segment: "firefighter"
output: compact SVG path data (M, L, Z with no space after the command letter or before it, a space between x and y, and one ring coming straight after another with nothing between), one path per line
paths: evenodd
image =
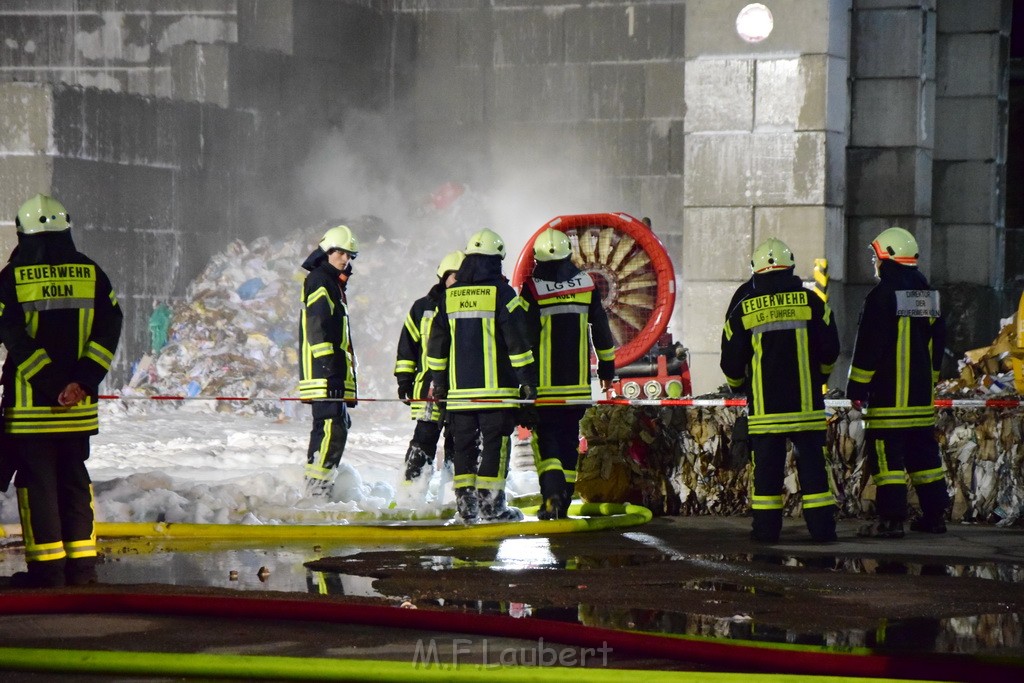
M0 457L10 461L1 487L6 490L13 470L24 540L27 572L14 573L10 584L21 587L46 587L87 584L96 582L96 545L93 490L86 465L90 452L89 437L98 432L98 387L109 372L124 318L108 277L96 263L76 249L71 235L69 214L58 200L40 193L21 205L15 220L18 244L0 275L0 339L8 351L2 372L5 449Z
M428 343L428 366L432 373L435 399L447 399L447 417L454 444L454 485L459 518L466 524L479 519L512 521L522 519L522 512L506 504L505 486L511 447L511 434L517 423L516 403L503 403L502 399L536 399L536 370L533 353L527 338L525 315L522 302L502 274L502 261L507 251L499 234L485 228L471 237L465 250L466 256L457 274L457 283L448 289L438 310ZM521 420L531 422L530 411L525 411Z
M825 453L826 422L821 387L826 382L840 351L837 329L828 305L804 287L801 280L794 275L795 261L792 251L779 239L770 238L755 249L751 261L753 277L739 289L746 289L727 315L721 341L721 367L732 391L747 391L748 427L753 462L752 539L759 542L777 542L781 531L783 511L783 487L787 440L791 442L796 453L804 519L814 542L835 541L835 504Z
M934 433L934 386L937 381L945 343L945 324L940 310L939 293L931 288L925 276L918 270L918 245L910 231L894 226L880 233L870 245L878 284L868 293L862 308L846 393L856 409L864 408L866 454L877 490L876 499L877 521L858 530L858 537L903 538L907 507L907 477L915 488L923 514L909 524L912 531L944 533L948 493L941 459Z
M438 307L443 299L446 289L455 283L457 272L465 257L463 251L454 251L444 256L437 269L438 281L425 296L415 301L406 317L398 342L396 363L394 372L398 385L398 397L408 404L414 399L420 402L411 403L411 416L416 422L414 433L405 456L405 481L429 480L432 474L435 453L442 429L440 408L436 404L423 401L428 398L431 383L430 374L426 364L427 344ZM446 432L444 448L446 464L452 460L450 433Z
M344 451L351 422L349 409L355 407L357 394L356 360L352 344L346 293L347 282L352 272L352 261L358 254L357 239L347 225L339 225L326 231L315 250L309 254L302 265L309 272L304 281L299 334L300 398L311 403L313 421L305 471L306 491L312 495L327 495Z
M548 228L535 239L533 249L536 264L531 277L526 279L520 292L526 307L531 342L537 356L538 374L537 399L591 400L591 336L597 360L597 372L602 390L610 391L614 377L615 347L607 316L592 278L572 263L570 240L564 232ZM579 424L586 410L586 404L574 405L539 405L537 427L532 431L531 444L539 479L542 501L537 517L543 520L565 518L574 493L579 443Z

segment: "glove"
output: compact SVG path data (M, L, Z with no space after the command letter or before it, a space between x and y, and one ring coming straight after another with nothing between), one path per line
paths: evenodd
M733 426L729 447L726 465L726 469L741 469L745 467L750 458L750 452L748 432L748 417L745 415L740 415L736 420Z
M326 398L333 399L345 399L345 384L343 379L334 377L330 377L327 381L327 394Z
M398 379L398 397L405 405L409 405L413 396L413 391L414 381L412 377L402 377Z
M442 401L447 398L448 386L447 375L442 373L433 374L432 383L432 387L431 394L433 398L438 401Z
M530 430L536 429L539 420L539 416L537 408L535 404L520 404L517 410L517 414L516 421L518 425ZM533 386L527 385L521 385L519 392L520 399L535 401L537 396L536 390Z

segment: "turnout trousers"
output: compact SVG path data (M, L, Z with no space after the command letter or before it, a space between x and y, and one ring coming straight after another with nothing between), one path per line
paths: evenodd
M345 403L341 401L314 401L312 405L312 414L313 422L307 454L307 464L305 470L306 483L329 483L332 471L337 468L343 455L351 422Z
M914 486L922 511L922 518L929 522L937 522L944 519L949 502L948 491L939 449L931 426L903 429L885 429L867 430L865 437L865 454L869 461L869 470L877 487L876 508L880 519L903 522L908 517L907 502L907 479Z
M835 540L835 517L836 507L825 457L825 431L817 430L782 434L751 434L754 488L752 502L752 537L757 541L776 542L781 532L783 512L783 494L786 459L786 441L792 441L795 450L804 520L812 538L817 541Z
M515 427L515 410L502 408L497 409L449 411L447 415L449 429L453 438L454 486L456 490L468 487L503 493L508 472L511 446L511 435Z
M531 443L536 469L538 473L542 499L547 500L557 495L561 497L566 505L572 499L577 475L577 465L579 457L579 424L586 411L584 406L539 407L537 426L532 430Z
M72 437L8 438L5 444L18 449L15 483L25 546L26 561L32 571L34 562L38 568L47 562L61 567L61 574L66 560L92 567L97 555L94 521L93 489L85 463L89 456L89 436Z

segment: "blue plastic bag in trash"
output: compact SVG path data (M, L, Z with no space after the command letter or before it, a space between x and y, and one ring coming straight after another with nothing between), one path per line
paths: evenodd
M241 299L246 300L251 300L266 286L262 278L256 277L248 280L241 284L236 290Z
M192 397L198 396L201 390L201 386L197 381L193 380L187 385L186 390L186 395L191 398Z

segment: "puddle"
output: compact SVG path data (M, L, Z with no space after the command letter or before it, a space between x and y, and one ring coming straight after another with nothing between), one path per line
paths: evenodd
M842 557L798 557L773 553L684 555L676 553L626 551L609 555L591 556L569 553L541 537L508 538L496 545L474 548L371 547L281 546L259 549L210 546L201 548L163 547L159 544L103 545L104 561L98 568L100 582L114 584L155 584L370 597L401 603L404 597L383 594L374 588L374 578L343 571L314 571L303 565L322 558L352 559L354 569L380 557L380 566L392 569L410 567L440 571L479 568L502 572L529 570L625 568L654 564L684 563L728 576L682 579L683 588L713 594L753 594L778 600L783 607L790 594L745 583L744 578L779 576L778 567L801 568L816 572L970 577L1002 582L1024 583L1024 565L994 562L945 564ZM531 605L528 592L519 602L437 600L438 604L476 612L657 633L821 646L831 648L865 647L894 652L1009 653L1017 655L1024 649L1024 614L1016 612L993 613L954 617L881 620L871 628L827 630L817 632L787 629L759 623L756 614L736 614L726 617L666 610L614 608L581 602L575 609ZM20 566L23 561L19 551L8 549L2 554L3 564ZM713 602L724 605L729 599L724 595Z
M489 601L455 601L438 599L437 606L456 607L472 613L511 616L515 618L532 618L606 628L662 634L697 636L768 643L815 646L844 651L854 648L869 648L881 652L897 653L924 652L973 654L1021 648L1024 644L1024 614L1011 613L937 619L919 618L880 621L873 629L828 630L821 633L806 632L763 625L747 615L736 615L728 618L668 611L623 609L581 604L576 608L535 608L526 603Z

